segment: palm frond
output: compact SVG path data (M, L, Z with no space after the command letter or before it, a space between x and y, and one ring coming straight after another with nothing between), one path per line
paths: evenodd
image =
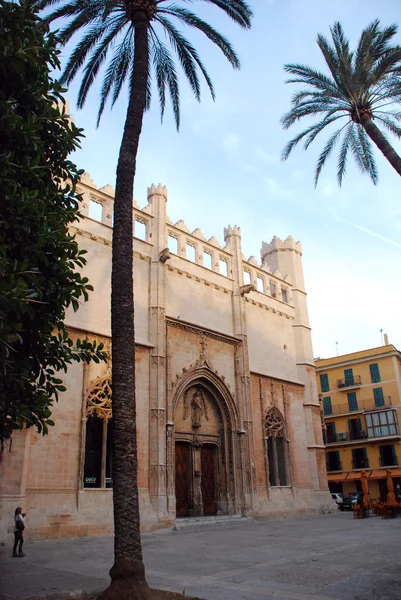
M71 54L60 78L61 83L69 85L85 62L89 53L92 49L99 41L110 27L117 23L114 19L111 23L104 23L95 27L91 28L83 38L76 46ZM123 20L117 22L122 26L123 24Z
M121 25L118 21L104 38L100 42L97 47L93 52L91 57L85 67L82 81L78 93L77 107L80 109L84 106L88 93L95 79L100 67L105 60L110 49L111 41L121 32Z
M119 93L128 71L133 58L132 45L133 29L131 26L126 33L122 42L117 47L107 69L106 69L100 94L100 104L97 117L97 127L98 127L108 99L112 89L114 86L114 93L113 98L114 102L117 100Z
M389 131L398 138L401 138L401 127L400 127L388 116L380 116L376 115L376 120L380 121L388 131Z
M213 4L225 12L231 19L242 27L249 29L251 26L251 19L253 14L248 4L242 0L202 0L208 3Z
M336 110L331 112L321 121L315 125L313 131L311 131L304 145L304 149L307 150L316 137L324 128L333 123L341 118L344 118L345 115L335 115Z
M193 12L175 5L171 6L159 9L157 14L166 14L170 16L175 17L180 20L186 25L197 29L206 35L223 53L227 59L235 69L240 69L240 62L230 42L209 24L198 17Z
M156 14L156 19L162 24L168 33L170 40L178 55L186 76L197 100L200 101L200 86L196 71L196 65L198 66L205 79L211 93L213 99L215 99L215 94L213 84L210 77L199 56L195 48L188 42L171 22L166 18Z
M287 160L291 152L296 145L303 139L307 136L304 146L306 150L316 137L324 128L340 118L339 116L333 116L324 119L316 124L312 125L292 139L286 146L283 151L281 158L283 161Z
M336 22L331 29L331 33L337 57L337 61L338 73L342 83L346 88L350 94L353 92L353 70L352 66L353 60L353 54L350 50L348 40L346 39L340 22Z
M319 34L317 39L317 43L322 53L337 88L342 94L347 95L347 91L342 82L340 76L339 71L338 58L333 48L330 46L325 37Z
M304 65L298 64L287 64L283 66L285 71L298 77L295 79L290 79L285 82L288 83L303 83L315 87L323 92L339 95L339 91L334 80L319 72Z
M321 171L327 160L334 148L340 136L343 129L346 125L336 131L335 131L329 139L322 151L320 155L316 166L315 173L315 186L316 188L321 172Z
M339 186L341 187L346 172L347 162L348 155L351 143L353 125L351 121L347 126L347 128L343 138L338 160L337 178Z
M153 46L153 62L155 67L157 84L159 95L161 118L163 121L165 107L166 95L166 88L168 89L172 102L173 111L177 129L179 129L180 123L180 114L179 87L177 74L175 69L174 62L170 53L164 44L160 41L152 27L151 31Z
M184 72L188 80L195 97L199 102L200 98L200 85L196 70L196 62L194 61L193 54L199 59L194 48L181 34L167 18L157 15L156 19L163 25L169 36L170 41L176 52Z
M351 140L351 146L354 156L359 167L362 172L368 174L375 186L378 180L378 174L376 164L373 155L370 141L361 125L353 124L353 134Z
M303 103L292 109L280 120L284 129L287 129L297 121L307 116L314 116L323 113L330 115L336 112L345 113L341 116L349 115L349 111L341 105L340 106L322 101L316 102L310 102Z

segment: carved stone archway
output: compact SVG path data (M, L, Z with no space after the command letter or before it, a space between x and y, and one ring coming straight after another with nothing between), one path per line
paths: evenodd
M238 416L233 398L226 383L211 366L205 361L183 373L175 385L171 405L171 419L167 427L167 462L169 509L178 516L195 516L205 514L236 514L239 510L236 475L238 458L237 431Z

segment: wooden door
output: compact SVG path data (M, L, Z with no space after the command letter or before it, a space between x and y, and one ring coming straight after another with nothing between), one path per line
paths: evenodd
M204 515L213 515L217 513L216 490L215 470L216 462L216 446L212 445L202 445L201 450L201 485L203 508Z
M175 447L175 483L176 505L176 516L181 517L190 516L192 507L191 496L191 486L190 482L191 468L191 448L190 444L181 442L176 442Z

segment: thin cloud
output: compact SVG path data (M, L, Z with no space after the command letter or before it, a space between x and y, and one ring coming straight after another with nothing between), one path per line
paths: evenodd
M369 235L384 242L397 248L401 249L401 243L394 240L388 237L371 230L363 226L344 219L338 216L334 207L329 207L329 212L332 218L338 222L342 223Z
M401 243L399 243L389 238L378 233L372 231L362 226L356 224L350 223L346 223L348 224L356 229L357 229L369 235L401 249Z

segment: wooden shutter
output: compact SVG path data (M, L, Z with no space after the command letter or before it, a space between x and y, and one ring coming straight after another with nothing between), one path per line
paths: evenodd
M375 363L370 365L369 364L371 379L372 383L376 383L381 381L380 376L379 367L377 363Z
M344 371L345 385L354 385L354 379L353 372L352 368L350 369L345 369Z
M331 415L332 413L332 408L331 397L326 397L323 399L324 415Z
M347 394L349 410L351 411L355 411L358 410L358 405L357 401L356 392L351 392Z
M384 397L383 392L383 390L380 386L379 388L375 388L373 389L375 404L376 407L380 407L385 405Z
M322 392L326 392L330 390L328 376L327 374L321 374L320 377L321 390Z

